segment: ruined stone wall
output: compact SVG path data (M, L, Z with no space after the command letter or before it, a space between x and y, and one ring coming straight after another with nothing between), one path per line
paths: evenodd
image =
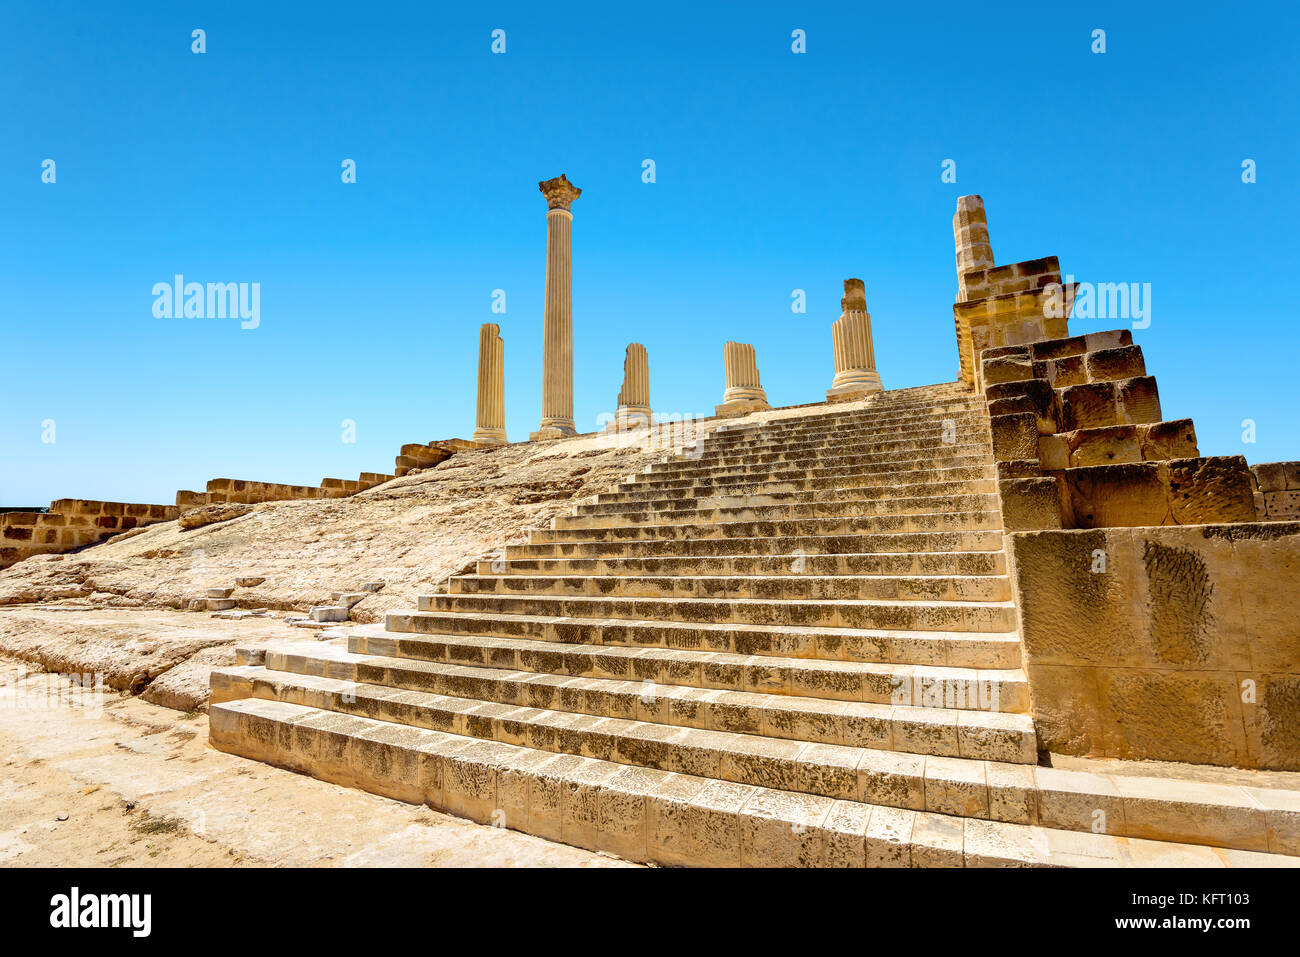
M173 506L69 499L52 501L48 512L11 512L0 514L0 568L7 567L32 555L67 551L74 548L97 543L119 533L154 523L176 519L180 510Z
M1281 770L1300 770L1300 522L1017 532L1006 536L1039 748L1065 754L1187 762Z
M1259 521L1289 521L1300 520L1300 462L1261 463L1250 467L1256 483L1254 496Z
M980 376L988 406L1006 528L1012 530L1177 525L1255 521L1257 517L1252 475L1243 456L1200 457L1193 425L1190 419L1164 420L1155 378L1146 374L1143 354L1126 329L987 349L980 355Z

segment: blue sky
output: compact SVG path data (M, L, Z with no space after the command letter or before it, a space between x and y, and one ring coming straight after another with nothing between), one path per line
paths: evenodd
M833 374L830 336L844 277L865 279L880 372L889 389L952 380L956 371L952 215L958 194L982 194L999 264L1054 254L1077 280L1152 283L1152 326L1134 334L1158 380L1166 418L1194 417L1202 454L1245 454L1252 462L1300 458L1294 387L1300 356L1290 281L1299 271L1294 7L1259 5L1224 14L1183 4L1177 16L1116 3L1064 11L1040 4L959 5L775 4L528 5L176 3L9 3L0 8L0 279L3 295L0 505L38 505L63 496L164 502L217 476L300 483L390 469L400 444L472 433L479 324L498 321L505 341L508 434L520 441L539 423L545 204L536 182L563 173L585 191L574 207L575 419L587 431L615 405L628 341L648 346L655 411L706 414L721 399L723 341L754 342L769 400L781 405L821 400ZM260 282L260 327L245 331L236 320L155 318L151 288L179 273L196 282ZM1074 321L1074 333L1125 325L1119 320ZM807 290L807 314L791 314L791 290ZM491 314L492 290L506 290L507 314ZM791 30L806 30L807 53L791 53ZM1258 183L1240 182L1244 158L1256 160ZM1090 52L1093 29L1106 29L1106 54ZM191 53L192 29L205 29L207 53ZM357 183L340 182L343 159L356 160ZM957 183L941 183L942 160L956 160ZM506 30L506 54L490 52L494 28ZM43 159L56 160L56 183L41 183ZM1244 418L1256 421L1257 443L1242 444ZM642 183L643 159L656 161L657 182ZM342 420L356 421L356 443L342 442ZM44 420L54 420L56 442L41 442Z

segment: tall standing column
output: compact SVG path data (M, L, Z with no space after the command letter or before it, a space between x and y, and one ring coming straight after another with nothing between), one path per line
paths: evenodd
M652 413L649 402L648 363L648 354L644 344L630 343L626 350L623 385L618 398L618 405L615 422L610 426L620 431L650 425L652 421Z
M715 407L715 414L719 416L743 415L755 411L770 409L761 382L756 360L756 353L753 345L726 341L724 348L725 391L722 404Z
M571 235L571 204L582 192L563 175L538 184L547 201L547 255L545 287L543 359L543 409L540 429L529 436L534 440L568 437L576 434L573 412L572 290Z
M842 301L842 315L832 326L835 372L831 388L827 393L827 402L853 401L884 390L876 368L870 315L866 307L864 282L859 279L845 279L844 284L844 297Z
M504 385L503 362L504 344L496 324L489 323L482 325L480 333L476 427L472 441L477 445L489 446L507 443L504 419Z
M956 212L953 219L953 228L956 251L956 266L958 277L958 301L968 300L965 278L966 271L989 268L994 265L984 204L980 195L966 195L958 198Z

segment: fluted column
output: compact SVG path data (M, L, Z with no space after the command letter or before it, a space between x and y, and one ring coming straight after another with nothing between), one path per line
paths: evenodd
M884 390L876 368L870 315L866 307L864 282L859 279L845 279L841 317L833 323L832 331L835 371L831 389L827 393L827 402L849 401Z
M726 381L723 403L715 408L716 415L737 415L770 408L761 384L754 345L726 341L724 345L724 366Z
M632 343L627 346L624 367L624 382L618 398L618 407L614 427L621 430L652 424L652 414L649 402L648 355L645 346L639 343Z
M979 194L958 197L956 212L953 219L953 227L956 252L956 266L958 277L958 302L968 300L965 279L966 271L989 268L994 265L984 204Z
M474 443L480 445L499 445L507 442L504 418L504 383L503 364L504 344L496 324L488 323L482 326L480 332L476 426L473 436Z
M538 184L547 201L547 256L545 286L543 348L543 410L539 430L530 436L534 439L559 438L576 434L573 411L572 286L571 237L571 204L582 192L563 175Z

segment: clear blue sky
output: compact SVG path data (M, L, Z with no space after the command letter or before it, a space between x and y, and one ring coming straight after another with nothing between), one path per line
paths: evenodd
M587 431L615 405L628 341L647 345L655 410L708 413L721 398L723 341L753 341L770 401L781 405L821 400L833 374L830 336L844 277L865 279L880 371L889 389L954 379L952 214L958 194L983 194L998 263L1055 254L1078 280L1152 283L1153 324L1135 335L1158 379L1166 418L1194 417L1203 454L1245 454L1252 462L1300 458L1296 395L1299 196L1295 5L1224 8L1017 4L630 4L38 3L9 0L0 9L0 342L0 505L39 505L61 496L166 502L216 476L300 483L390 469L400 444L472 433L479 324L499 321L505 341L508 431L518 441L539 423L545 204L536 182L563 173L585 191L574 207L575 418ZM198 282L260 282L262 322L154 318L152 287L178 273ZM507 290L507 315L489 312L494 288ZM1092 29L1107 30L1107 53L1090 53ZM807 290L807 315L790 312L794 288ZM1258 183L1241 183L1242 159L1257 161ZM207 53L191 53L192 29L206 29ZM492 29L506 30L507 53L491 54ZM1258 443L1241 443L1243 418L1256 420ZM357 161L357 184L340 182L343 159ZM1094 320L1071 324L1076 333L1125 324ZM957 184L940 182L940 164L956 160ZM791 53L793 29L807 31L807 53ZM356 420L356 444L341 442L341 420ZM43 159L56 160L56 184L41 183ZM656 160L657 183L641 182L643 159ZM41 442L44 419L56 422L56 443Z

